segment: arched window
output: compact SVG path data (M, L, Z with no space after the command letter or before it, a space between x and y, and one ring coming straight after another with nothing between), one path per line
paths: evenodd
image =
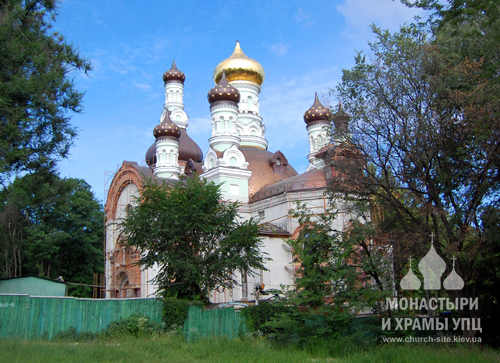
M320 149L323 147L323 139L320 134L319 136L318 134L318 139L316 145L317 148Z
M218 123L219 125L217 129L220 131L224 131L225 130L224 123L224 117L222 116L219 117L219 121Z
M125 272L121 272L118 278L119 297L123 298L130 297L129 295L128 297L129 291L129 280L127 275Z

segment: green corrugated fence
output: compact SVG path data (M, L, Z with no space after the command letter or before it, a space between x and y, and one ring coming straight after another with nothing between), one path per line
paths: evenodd
M109 323L136 314L143 315L156 322L162 322L162 301L154 298L130 299L80 299L69 297L38 297L26 295L0 295L0 338L13 337L18 337L26 339L41 337L52 339L57 333L75 328L77 332L89 332L96 333L106 329Z
M71 297L40 297L25 295L0 295L0 338L16 337L25 339L40 338L53 339L58 333L74 328L76 332L87 332L96 333L106 329L110 322L119 320L135 314L143 315L156 322L162 322L163 301L154 298L116 299L79 299ZM234 338L246 333L248 329L243 315L232 308L205 310L197 306L189 306L188 315L183 327L184 332L188 340L193 340L200 337L219 337L223 336Z
M244 316L240 312L236 311L232 307L220 309L204 310L200 307L196 306L190 306L188 310L188 316L183 326L183 330L188 340L193 340L202 337L218 337L225 336L230 338L234 338L240 336L248 331Z

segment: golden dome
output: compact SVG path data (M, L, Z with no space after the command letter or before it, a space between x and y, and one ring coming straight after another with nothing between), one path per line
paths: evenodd
M236 46L231 56L218 64L213 75L215 84L217 85L222 75L222 71L225 70L226 77L229 82L239 80L243 80L253 82L262 85L265 77L265 73L263 68L260 63L246 56L241 49L239 41L237 41Z

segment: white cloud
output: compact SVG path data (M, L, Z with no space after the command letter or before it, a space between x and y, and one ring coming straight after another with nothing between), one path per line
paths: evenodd
M374 24L384 29L389 29L393 31L398 30L400 26L406 22L410 22L414 19L415 15L425 16L425 11L417 9L409 8L397 1L389 0L345 0L345 2L336 7L337 11L345 17L346 25L343 35L348 38L359 39L365 40L371 37L370 25Z
M134 83L134 86L143 90L149 90L151 89L151 85L142 83Z
M286 54L289 48L290 47L286 45L282 42L279 43L270 45L269 45L271 53L275 54L277 56L282 56Z
M303 27L308 27L313 25L313 21L311 19L311 15L307 13L304 12L302 8L298 8L300 9L295 13L294 17L297 22L303 25Z

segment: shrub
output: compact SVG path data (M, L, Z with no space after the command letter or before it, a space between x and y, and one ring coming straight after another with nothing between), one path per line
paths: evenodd
M259 334L263 335L269 340L278 344L288 345L292 344L302 347L315 347L322 351L352 351L376 342L379 335L380 327L378 319L365 318L361 319L354 319L352 315L337 312L329 306L325 306L314 309L306 309L293 305L263 303L257 306L248 307L242 310L250 329ZM344 343L334 343L338 341L344 341Z
M285 315L292 312L291 308L283 304L278 304L262 303L259 305L247 307L241 310L251 331L258 332L265 335L269 334L272 330L265 324L272 320L273 318L281 316L283 314Z
M122 336L130 336L139 337L150 336L156 334L160 334L164 329L164 324L152 321L147 317L136 314L129 317L121 319L110 323L104 334L109 337Z
M175 330L183 326L188 314L188 308L193 305L196 306L204 307L204 303L197 301L192 301L179 299L171 297L167 297L163 299L163 319L165 323L165 328L169 330Z

